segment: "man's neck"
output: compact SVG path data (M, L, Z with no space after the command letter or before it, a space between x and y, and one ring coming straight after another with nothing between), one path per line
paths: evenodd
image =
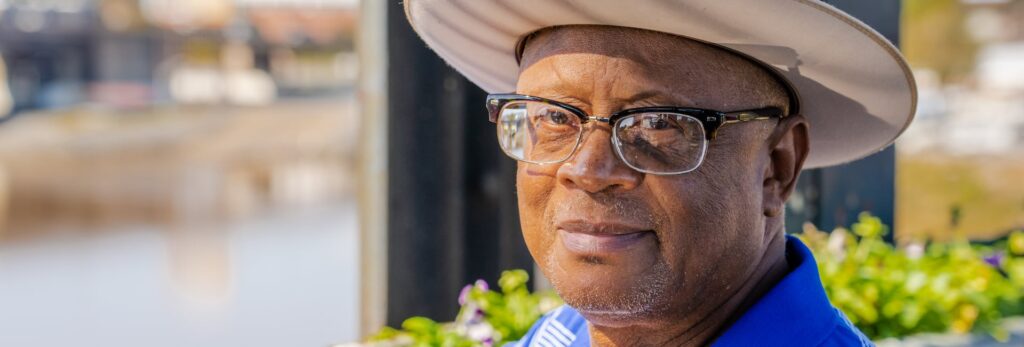
M713 309L700 312L701 317L688 317L680 320L680 324L670 324L662 326L634 326L611 328L590 325L591 345L598 347L621 346L706 346L712 342L766 293L778 283L790 270L785 254L785 235L781 232L769 242L764 258L743 284L725 301Z

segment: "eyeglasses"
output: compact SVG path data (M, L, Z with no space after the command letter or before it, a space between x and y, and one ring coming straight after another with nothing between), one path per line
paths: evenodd
M583 124L592 121L609 123L612 127L612 142L616 155L630 167L641 172L660 175L670 175L688 173L698 168L704 159L709 141L715 138L719 129L728 124L784 117L781 109L775 107L729 112L679 107L647 107L622 110L605 117L590 116L576 107L548 99L518 94L491 94L486 101L490 121L496 123L499 143L505 153L516 160L536 164L548 164L559 163L569 159L579 148L583 134Z

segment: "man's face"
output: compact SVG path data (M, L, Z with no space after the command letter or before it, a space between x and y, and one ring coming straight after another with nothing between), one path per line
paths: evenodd
M522 226L527 246L543 272L564 299L594 324L617 325L668 320L696 311L713 309L750 279L773 234L766 227L766 203L779 204L788 192L768 188L772 173L770 136L777 121L771 120L724 126L709 146L703 165L691 173L670 176L648 175L633 170L615 156L608 123L588 122L578 151L568 161L551 165L518 164L517 187ZM774 106L787 107L784 91L766 72L735 55L691 41L659 33L603 27L564 27L543 32L527 43L516 92L561 101L578 107L592 115L606 116L621 109L648 106L686 106L728 111Z

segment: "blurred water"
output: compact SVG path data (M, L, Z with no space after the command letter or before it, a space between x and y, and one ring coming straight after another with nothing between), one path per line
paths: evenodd
M350 201L327 206L271 213L247 221L217 226L166 228L149 226L125 227L114 230L50 232L48 236L0 245L0 346L321 346L355 340L358 336L358 247L355 203Z

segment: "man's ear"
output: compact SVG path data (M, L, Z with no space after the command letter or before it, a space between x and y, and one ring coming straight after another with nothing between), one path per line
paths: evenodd
M792 115L781 119L767 140L769 155L765 167L763 187L763 200L764 216L773 217L781 216L784 210L785 202L795 188L798 177L809 151L809 125L803 115Z

